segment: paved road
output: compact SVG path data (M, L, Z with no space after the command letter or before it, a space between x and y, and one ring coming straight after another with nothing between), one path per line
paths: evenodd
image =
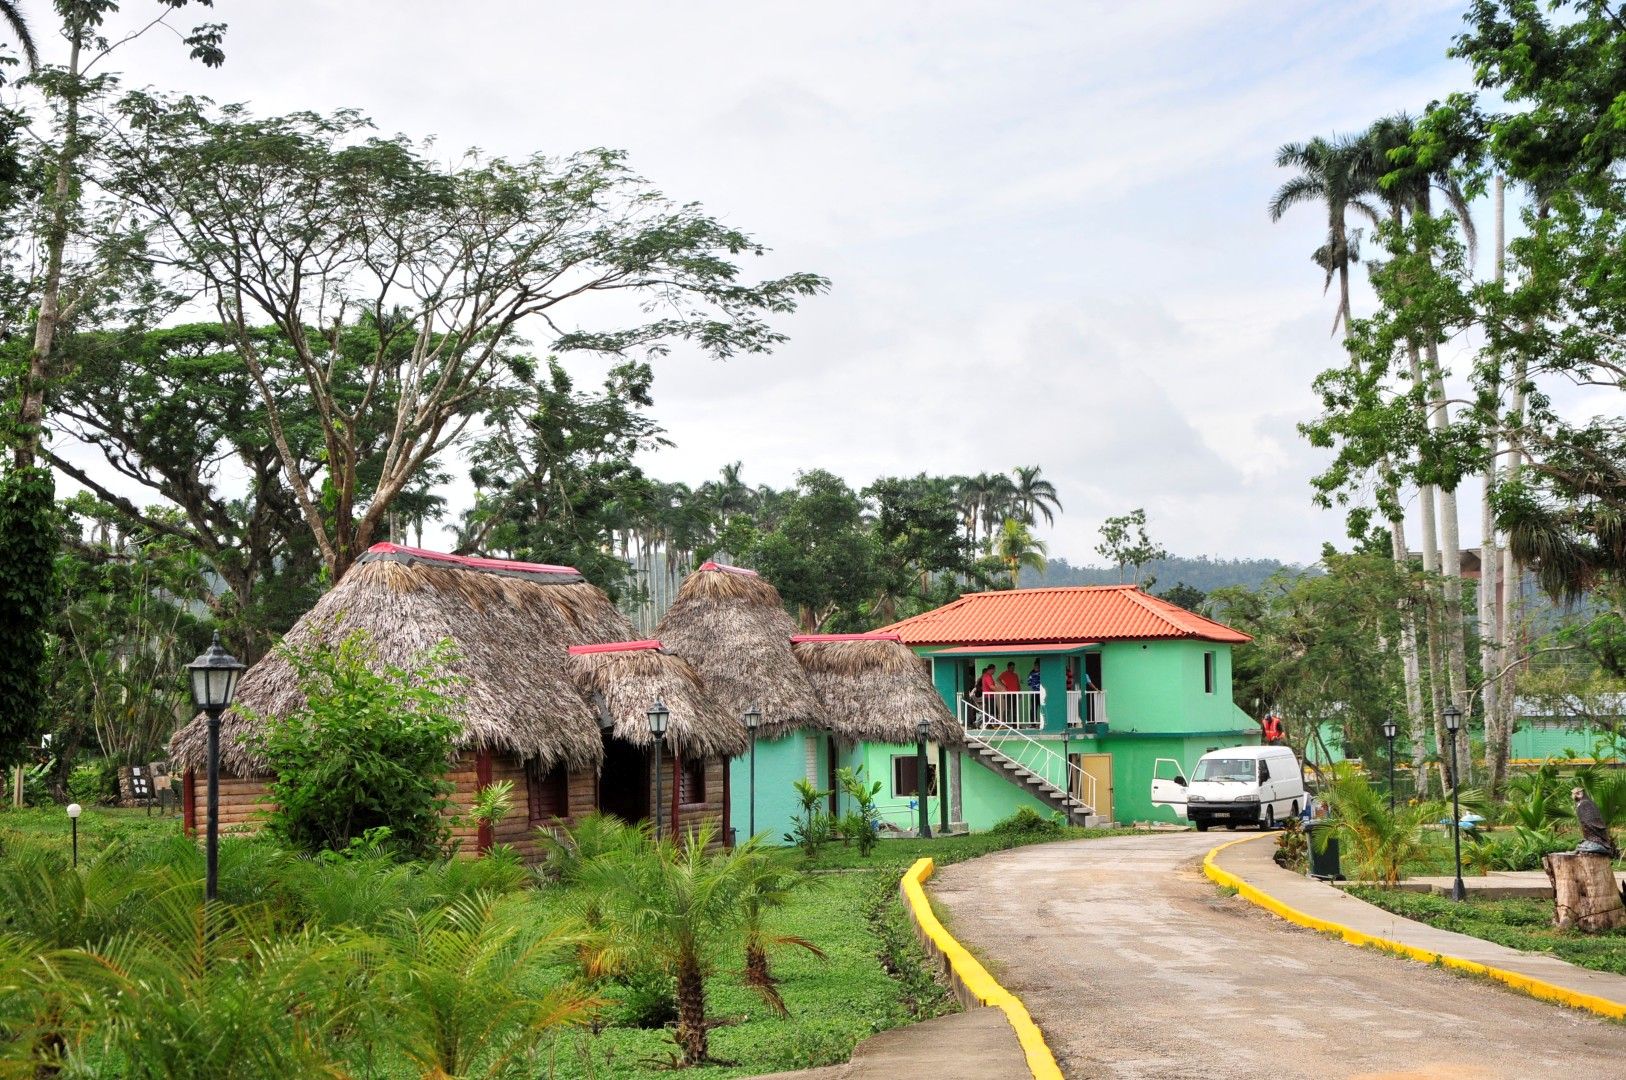
M1237 898L1223 898L1197 867L1201 855L1219 841L1212 834L1168 833L1029 847L948 867L934 878L929 892L951 929L1027 1005L1070 1078L1347 1077L1582 1078L1626 1076L1626 1026L1530 999L1498 986L1352 946L1291 926Z

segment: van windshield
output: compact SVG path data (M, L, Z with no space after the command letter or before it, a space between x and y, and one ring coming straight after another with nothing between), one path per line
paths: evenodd
M1205 758L1198 763L1194 778L1198 781L1222 781L1251 782L1256 778L1255 760L1244 758Z

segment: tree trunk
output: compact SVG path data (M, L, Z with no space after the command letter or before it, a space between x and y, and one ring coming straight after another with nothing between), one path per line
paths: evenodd
M1543 856L1543 866L1555 891L1554 927L1560 930L1576 929L1586 933L1597 933L1626 927L1626 907L1609 858L1605 854L1557 853Z
M18 470L33 466L42 438L44 396L51 376L50 366L56 336L61 322L61 290L65 249L68 243L70 209L75 200L74 178L80 151L80 63L83 35L82 25L70 24L70 57L66 73L69 86L65 110L62 142L55 158L47 225L45 231L45 271L40 295L34 337L18 406L14 463Z
M1399 614L1404 682L1411 744L1414 788L1418 797L1426 797L1428 792L1427 770L1425 766L1427 737L1427 718L1424 714L1415 612L1409 601L1401 600ZM1392 520L1390 524L1393 557L1397 565L1403 569L1410 564L1402 520Z
M1488 432L1481 507L1481 572L1477 588L1482 692L1482 711L1485 727L1487 788L1492 799L1497 796L1504 781L1510 745L1501 703L1501 685L1496 673L1504 663L1502 612L1499 604L1501 564L1493 503L1497 488L1501 437L1499 426L1493 424ZM1494 277L1499 284L1505 280L1505 218L1504 179L1499 175L1495 177L1493 195L1495 232ZM1502 364L1501 356L1493 356L1494 370L1492 380L1499 405Z
M678 1011L678 1023L675 1036L682 1055L683 1064L687 1066L699 1065L709 1058L706 1020L704 982L695 958L687 957L680 964L676 981L676 991Z

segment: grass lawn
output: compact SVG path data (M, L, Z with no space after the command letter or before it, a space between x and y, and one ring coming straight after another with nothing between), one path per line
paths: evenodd
M790 851L786 855L809 870L847 870L843 873L813 873L773 920L772 932L811 939L827 954L822 959L794 946L775 949L771 960L790 1016L779 1018L742 981L736 956L724 956L708 986L708 1013L718 1024L711 1034L711 1053L725 1063L685 1072L700 1079L742 1076L844 1062L858 1042L878 1032L958 1009L918 945L897 893L899 873L923 854L946 864L1025 844L1123 834L1129 830L1067 829L1055 834L982 834L930 840L883 840L868 859L838 843L827 844L812 861ZM550 1075L562 1078L653 1077L670 1073L676 1051L668 1028L635 1026L632 991L612 984L601 992L606 1001L598 1031L581 1029L550 1037L544 1045ZM82 858L112 842L144 844L179 832L180 819L134 810L90 808L79 821ZM69 822L61 808L0 810L0 859L4 858L7 838L24 835L68 846ZM561 886L541 886L524 893L539 922L554 923L568 912L573 896ZM375 1076L414 1075L379 1061L370 1067ZM547 978L563 981L575 974L562 958Z
M1526 899L1453 901L1446 897L1367 887L1350 887L1349 893L1394 913L1446 930L1463 933L1521 950L1546 953L1582 967L1626 975L1626 931L1593 936L1554 930L1550 925L1553 913L1553 901Z

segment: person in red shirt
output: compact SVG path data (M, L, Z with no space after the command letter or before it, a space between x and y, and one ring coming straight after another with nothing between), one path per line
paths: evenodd
M983 670L979 684L981 694L982 708L987 714L998 717L999 713L997 693L998 685L994 664L987 664Z
M1263 722L1263 735L1265 744L1276 744L1282 742L1285 737L1285 730L1281 718L1273 713L1268 715Z
M1002 692L1008 695L1015 695L1023 689L1021 680L1014 662L1008 662L1006 669L1000 676L999 681ZM1020 699L1014 696L1004 697L1004 719L1008 724L1017 721Z

